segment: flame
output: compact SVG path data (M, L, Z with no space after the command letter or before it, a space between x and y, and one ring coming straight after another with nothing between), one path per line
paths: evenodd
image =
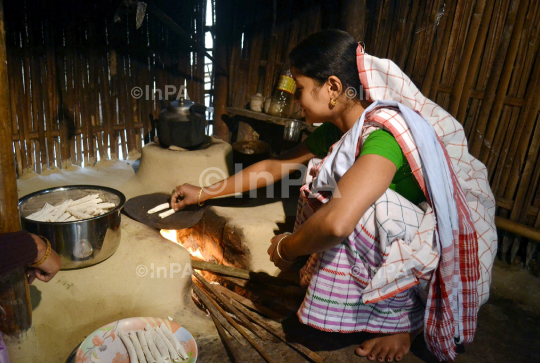
M172 242L177 243L181 245L188 250L188 251L192 256L202 260L205 260L200 250L191 248L192 247L187 247L187 248L180 243L177 239L177 234L176 230L168 230L162 229L161 231L160 229L160 234L165 238Z

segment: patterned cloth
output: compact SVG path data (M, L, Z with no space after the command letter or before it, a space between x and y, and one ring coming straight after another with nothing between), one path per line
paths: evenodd
M485 167L468 153L464 133L460 124L441 108L423 96L405 74L391 61L368 56L359 46L357 57L360 78L369 101L384 99L398 101L422 115L433 127L443 147L447 164L453 166L449 171L453 196L460 216L459 223L451 242L442 245L442 260L432 277L433 265L437 266L438 256L433 241L434 214L428 209L417 229L418 240L415 245L411 239L393 238L380 229L366 233L366 215L345 243L321 254L312 255L302 273L302 281L309 284L308 294L298 314L302 321L323 330L340 331L378 331L391 332L410 331L417 321L413 291L423 293L424 289L408 288L426 279L430 280L424 321L427 346L441 359L455 359L455 336L459 343L471 343L476 327L476 316L479 304L488 299L491 268L496 251L497 242L494 221L495 202L488 183ZM316 177L325 161L334 171L341 165L352 165L363 141L374 130L382 127L393 133L405 154L420 186L430 202L422 161L410 129L398 110L385 108L372 111L366 118L366 122L362 127L362 136L355 153L340 154L340 161L330 152L325 160L310 170L311 176ZM309 181L302 189L303 200L300 204L296 228L324 203L328 201L337 184L334 178L323 183L328 189L311 194ZM366 269L359 275L365 286L359 284L351 290L356 301L375 306L377 314L367 314L366 305L358 305L355 312L343 307L351 305L349 293L342 293L353 285L349 282L359 276L350 276L344 282L343 269L351 271L359 265ZM411 309L409 314L386 315L394 319L394 331L382 317L385 311L376 306L383 301L392 305L399 295L403 309ZM375 221L391 221L398 223L391 211L386 216L370 211ZM374 251L379 247L379 258L371 256L360 263L351 256L362 256L366 251ZM415 253L423 257L420 270L408 263L416 260ZM391 275L388 266L400 265L399 274ZM387 193L377 203L391 205ZM339 285L330 283L339 274ZM401 255L406 246L413 252ZM333 306L335 302L343 304L341 308ZM388 258L398 254L401 258ZM424 255L418 251L423 246ZM336 320L336 316L341 314L341 320ZM426 225L431 218L431 227ZM440 230L434 236L439 237Z
M309 284L306 297L298 312L298 317L303 323L324 331L340 332L345 333L363 331L378 333L412 332L423 325L424 306L420 298L417 286L421 279L428 281L438 264L439 256L433 241L434 222L432 210L425 202L426 213L396 192L389 189L367 211L357 225L353 233L339 245L322 253L312 255L301 273L303 285ZM303 195L300 199L296 229L315 212L308 202L314 198L309 192L309 188L306 184L302 189ZM316 173L316 168L311 170Z
M495 200L488 182L488 174L485 166L468 153L466 137L461 124L442 108L424 96L398 66L388 59L381 59L367 55L359 45L357 52L357 63L360 79L368 101L385 100L396 101L419 113L431 124L444 147L454 172L452 176L454 183L461 185L463 195L455 195L458 208L462 213L468 207L477 239L477 256L479 263L479 278L475 280L476 271L469 270L466 266L471 266L471 261L462 259L466 256L470 258L473 251L463 254L461 249L466 243L466 236L474 232L466 230L466 226L460 224L459 246L455 260L459 265L464 296L472 296L476 286L479 305L485 303L489 296L489 287L491 280L491 271L497 248L497 236L495 224ZM457 327L440 315L442 306L438 304L426 306L425 335L428 346L440 359L454 359L456 353L452 335L447 330L453 330L453 337L458 336L458 342L466 344L472 341L476 325L476 301L459 301L458 309L465 309L459 312L463 326ZM408 150L418 162L416 169L410 161L414 174L421 186L426 184L422 177L422 166L414 142L405 134L397 139L404 150ZM432 302L440 302L450 291L439 291L441 282L433 279L430 293ZM437 279L449 274L443 270L447 267L444 262L439 268ZM397 129L394 135L401 135ZM457 288L453 285L452 290Z

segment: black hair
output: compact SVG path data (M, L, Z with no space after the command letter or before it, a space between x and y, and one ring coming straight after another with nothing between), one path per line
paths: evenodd
M297 44L290 53L289 57L292 67L296 69L299 73L316 81L320 87L333 75L339 78L343 86L343 93L351 86L356 92L356 99L360 99L361 91L361 84L357 68L356 53L358 44L355 40L349 33L339 30L324 30L310 35Z

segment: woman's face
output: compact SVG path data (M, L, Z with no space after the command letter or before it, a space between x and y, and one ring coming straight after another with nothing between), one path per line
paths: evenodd
M311 124L331 121L333 113L329 106L330 100L328 89L325 85L318 87L314 80L301 74L293 68L291 71L296 83L296 87L295 102L299 103L302 109L306 122Z

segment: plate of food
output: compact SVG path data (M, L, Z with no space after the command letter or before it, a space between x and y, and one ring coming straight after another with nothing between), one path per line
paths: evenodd
M154 363L195 363L198 355L197 346L193 337L187 330L176 323L165 319L149 317L135 317L120 320L110 323L96 330L87 337L79 347L75 356L75 363L95 363L99 362L122 363L139 363L143 362Z

